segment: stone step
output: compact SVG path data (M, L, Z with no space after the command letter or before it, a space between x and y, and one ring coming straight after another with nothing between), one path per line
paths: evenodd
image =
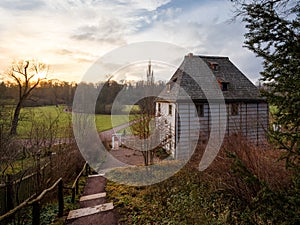
M82 201L92 200L100 198L106 197L106 192L102 192L102 193L93 194L91 195L87 195L80 197L80 201L79 199L80 203Z
M98 205L93 207L82 208L75 210L70 211L68 215L67 220L75 219L78 218L91 215L94 214L106 211L111 210L114 208L112 201L111 203L107 203Z
M102 178L105 174L104 173L100 173L100 174L89 175L88 177L90 178L94 177L98 177L102 176Z

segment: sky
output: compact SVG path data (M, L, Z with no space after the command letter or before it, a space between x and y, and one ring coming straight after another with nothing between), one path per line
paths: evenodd
M233 63L254 83L259 77L259 73L262 69L260 60L251 52L243 47L245 28L241 21L229 22L233 15L233 7L229 0L85 0L0 0L0 74L4 74L14 60L34 59L49 64L50 68L48 78L79 82L90 67L100 58L117 48L138 42L153 41L165 42L182 47L195 54L206 55L228 56ZM139 72L141 77L145 76L147 62L141 65L135 65L130 75L131 68L126 67L127 79L137 79ZM171 69L162 71L163 66L157 64L156 68L154 63L153 67L155 75L167 80L173 75Z

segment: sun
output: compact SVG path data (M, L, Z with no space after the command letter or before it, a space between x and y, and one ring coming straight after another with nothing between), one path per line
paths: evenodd
M37 73L36 73L32 79L30 80L34 82L35 82L46 79L47 77L47 72L45 71L41 71Z

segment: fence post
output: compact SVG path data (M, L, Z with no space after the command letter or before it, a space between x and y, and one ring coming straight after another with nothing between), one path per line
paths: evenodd
M64 206L63 190L63 180L59 180L61 181L58 184L58 200L59 204L58 208L59 206L58 211L58 217L62 217L63 216Z
M86 164L86 169L85 173L86 171L86 176L90 175L89 174L89 166L90 165Z
M80 177L76 182L75 187L76 185L75 191L76 189L76 194L80 193L79 192L79 181Z
M91 166L90 168L89 164L87 164L88 170L88 172L87 177L90 173L91 175Z
M76 193L75 192L75 188L73 186L72 191L72 201L71 199L72 203L75 203L75 197Z
M12 176L11 174L7 174L6 179L6 210L8 211L14 208L14 192Z
M32 208L33 206L32 211L32 225L40 225L40 203L37 201L33 203Z

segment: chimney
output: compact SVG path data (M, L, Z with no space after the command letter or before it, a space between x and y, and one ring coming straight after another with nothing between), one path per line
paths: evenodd
M193 56L193 53L188 53L187 57L188 56L190 58L194 57Z

